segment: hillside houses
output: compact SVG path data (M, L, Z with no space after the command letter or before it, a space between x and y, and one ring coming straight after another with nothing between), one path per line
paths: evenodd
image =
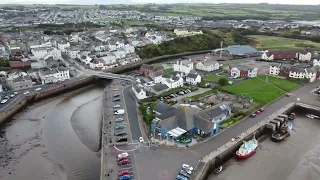
M251 68L243 66L237 65L235 66L229 66L229 70L228 70L231 77L235 78L242 77L242 78L249 77L256 77L258 74L258 70L259 72L258 68Z
M289 64L284 64L276 63L271 65L270 64L269 73L270 75L286 77L297 79L309 79L310 82L312 82L316 80L319 76L319 72L316 67L306 67L293 65Z
M182 72L184 75L185 76L189 74L191 70L193 70L194 69L193 64L194 63L190 60L188 60L184 59L186 60L181 60L176 62L173 66L174 71Z
M219 69L220 67L219 63L217 61L207 60L205 61L197 62L196 65L196 69L199 70L209 72L211 72Z

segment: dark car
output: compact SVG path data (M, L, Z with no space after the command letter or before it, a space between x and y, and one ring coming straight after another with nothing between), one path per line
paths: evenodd
M127 137L120 137L122 138L118 138L117 141L118 142L127 142Z
M118 131L120 132L115 132L115 136L120 136L127 135L127 132L123 131Z
M119 94L114 94L113 97L119 97L121 95Z
M112 100L114 101L112 102L121 101L121 99L120 98L116 98Z
M256 113L255 115L254 113L249 116L252 118L256 117Z
M178 173L181 175L187 178L190 178L190 175L186 172L183 170L182 170Z

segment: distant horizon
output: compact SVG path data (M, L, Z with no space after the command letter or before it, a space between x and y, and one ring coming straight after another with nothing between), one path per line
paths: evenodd
M125 5L144 4L148 4L150 3L160 5L165 4L263 4L263 3L271 5L320 5L319 3L309 4L302 4L302 0L282 0L283 3L278 3L278 1L279 0L269 0L270 3L257 0L242 0L245 2L239 3L236 1L238 0L216 0L216 2L205 2L211 0L201 0L201 2L191 2L194 0L169 0L165 2L159 0L155 0L152 2L147 2L150 0L117 0L113 1L111 0L107 3L100 2L102 1L100 0L91 0L92 3L87 4L87 2L82 0L27 0L23 1L19 0L1 0L0 4L3 5L77 5L81 6L92 5ZM277 3L271 3L273 2L277 2Z

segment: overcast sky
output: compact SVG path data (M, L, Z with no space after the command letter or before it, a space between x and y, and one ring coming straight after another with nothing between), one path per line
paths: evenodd
M120 3L124 4L145 3L164 3L163 0L88 0L37 0L0 0L0 4L84 4L118 4ZM275 3L284 4L320 4L317 0L310 1L300 0L241 0L241 3L256 3L267 2L271 4L277 4ZM239 0L166 0L165 3L239 3Z

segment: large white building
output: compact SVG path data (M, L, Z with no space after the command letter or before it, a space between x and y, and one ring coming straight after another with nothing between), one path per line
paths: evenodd
M199 70L209 72L211 72L219 69L220 67L219 63L216 61L206 60L208 61L204 61L196 63L196 69Z
M176 71L184 73L184 75L188 75L189 74L192 69L193 71L193 62L190 61L192 60L180 60L182 61L177 61L176 64L173 65L174 72L175 71Z
M66 48L66 52L71 59L73 59L77 58L79 53L80 53L80 49L75 47L72 48L68 47L70 48Z
M97 59L92 60L89 65L90 65L90 68L93 69L99 69L100 70L104 68L104 64L105 62L101 59L97 58Z
M61 52L66 52L68 47L69 49L70 47L70 43L68 42L65 44L59 44L58 42L57 46L60 51L61 49Z
M274 75L279 75L280 71L280 68L281 64L280 64L274 63L276 64L271 64L269 68L269 74Z
M52 57L54 60L58 60L62 59L61 54L61 50L60 50L56 48L49 48L45 47L41 47L39 48L35 48L31 49L31 52L36 60L45 59L43 60L50 58L48 57Z
M52 83L56 83L57 82L66 80L71 78L70 77L69 70L65 68L61 67L55 69L51 69L41 70L38 72L40 78L42 82L42 84Z
M146 91L145 91L143 86L140 84L138 83L132 86L132 91L136 97L136 98L140 100L143 99L147 98Z
M198 74L193 73L189 73L186 77L186 81L187 83L192 85L196 85L201 82L201 76Z

